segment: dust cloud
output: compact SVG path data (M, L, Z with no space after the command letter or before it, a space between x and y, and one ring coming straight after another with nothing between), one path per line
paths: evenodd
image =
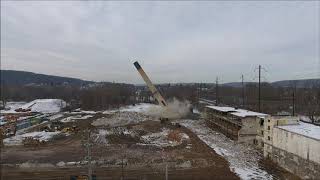
M145 111L143 113L150 116L166 118L172 119L176 119L181 118L187 116L190 112L191 105L189 101L179 101L178 99L174 98L171 100L167 101L167 105L168 104L166 107L160 106L154 106L150 107Z

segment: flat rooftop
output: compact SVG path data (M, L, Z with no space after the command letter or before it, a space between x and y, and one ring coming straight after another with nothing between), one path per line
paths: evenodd
M312 125L314 124L305 123L300 121L299 124L294 125L290 125L276 126L276 128L282 129L287 131L302 135L308 137L314 138L315 139L320 140L320 126Z
M232 107L228 107L216 106L206 106L206 107L217 110L217 111L226 112L236 112L236 109Z
M230 114L240 117L255 116L260 117L264 117L269 115L267 114L261 113L247 110L241 109L237 109L236 112L230 113Z
M211 109L217 110L217 111L230 113L232 115L239 117L246 117L250 116L263 117L268 116L268 114L261 113L247 110L235 108L234 107L220 106L205 106Z

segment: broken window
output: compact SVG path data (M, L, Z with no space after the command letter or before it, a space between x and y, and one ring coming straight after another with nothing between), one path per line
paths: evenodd
M263 126L264 124L264 120L262 119L260 119L260 126Z

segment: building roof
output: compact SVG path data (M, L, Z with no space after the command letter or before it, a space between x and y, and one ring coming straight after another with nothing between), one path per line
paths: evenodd
M205 106L211 109L214 109L218 111L225 112L235 112L236 110L236 109L232 107L228 107L216 106Z
M267 114L261 113L247 110L241 109L236 109L236 112L229 113L235 116L242 117L254 116L259 117L264 117L269 115Z
M212 109L222 112L228 112L233 115L235 116L242 117L254 116L259 117L263 117L268 116L268 114L260 113L247 110L234 108L235 107L231 107L215 106L205 106L207 107L211 109Z
M277 126L277 128L281 129L298 134L303 135L307 137L310 137L315 139L320 140L320 126L318 126L311 124L302 122L298 122L300 123L296 125L289 125Z

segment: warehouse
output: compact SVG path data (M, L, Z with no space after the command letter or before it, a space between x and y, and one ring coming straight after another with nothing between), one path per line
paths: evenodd
M232 107L210 106L206 106L205 111L205 118L208 125L217 128L223 132L227 136L240 142L244 142L252 144L256 142L256 138L260 129L260 120L268 116L267 114L260 113Z

